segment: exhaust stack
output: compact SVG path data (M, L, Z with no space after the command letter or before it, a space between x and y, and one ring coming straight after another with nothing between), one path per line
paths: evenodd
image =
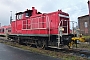
M90 15L90 0L88 0L88 4L89 12L89 17Z

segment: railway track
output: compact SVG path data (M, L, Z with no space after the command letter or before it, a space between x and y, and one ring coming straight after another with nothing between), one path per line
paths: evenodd
M88 50L76 49L78 48L73 49L63 48L65 49L61 48L63 49L59 48L58 49L56 48L50 48L50 47L46 50L57 51L55 52L60 52L73 55L78 56L84 57L88 59L90 59L90 51Z
M88 50L76 49L78 48L73 49L63 48L57 48L53 47L55 48L48 47L46 50L54 51L57 52L61 52L67 54L71 54L72 55L84 57L88 59L90 59L90 51ZM6 38L1 38L0 36L0 40L3 40L5 42L12 42L13 44L13 41L9 40L4 39Z

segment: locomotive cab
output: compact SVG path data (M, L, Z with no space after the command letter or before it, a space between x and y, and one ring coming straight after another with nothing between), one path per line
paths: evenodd
M70 34L70 25L69 21L70 23L69 18L69 14L65 13L60 10L57 12L59 12L58 17L59 17L58 28L58 47L60 47L60 45L68 45L70 40L71 40L68 35ZM68 39L69 39L69 40L68 41Z
M59 20L60 20L58 28L58 47L60 47L60 45L67 45L70 49L74 43L77 44L77 40L81 41L79 42L84 42L86 40L82 37L78 37L74 34L71 34L70 31L70 25L69 14L65 13L61 11L59 13Z
M28 10L27 8L27 11L23 12L16 13L16 20L21 20L26 18L30 18L28 17L32 16L32 10Z

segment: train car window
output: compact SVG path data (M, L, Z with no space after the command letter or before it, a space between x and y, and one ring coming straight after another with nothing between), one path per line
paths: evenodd
M1 34L1 30L0 28L0 32Z
M20 19L20 15L18 15L18 19Z
M19 17L19 19L22 19L22 14L20 14Z
M26 17L29 17L29 13L26 13Z
M15 15L18 17L16 19L18 20L19 19L19 15Z
M16 18L17 20L22 19L22 14L18 15L16 15Z
M4 33L4 29L5 28L1 29L1 32Z
M7 28L7 31L10 32L11 32L11 28Z
M4 33L4 28L3 31Z
M11 32L11 30L8 30L8 32Z

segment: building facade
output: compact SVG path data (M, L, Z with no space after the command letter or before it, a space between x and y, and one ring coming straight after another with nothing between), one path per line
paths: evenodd
M78 23L80 31L79 32L84 35L90 35L90 21L89 17L90 19L89 15L85 15L85 16L78 17Z

